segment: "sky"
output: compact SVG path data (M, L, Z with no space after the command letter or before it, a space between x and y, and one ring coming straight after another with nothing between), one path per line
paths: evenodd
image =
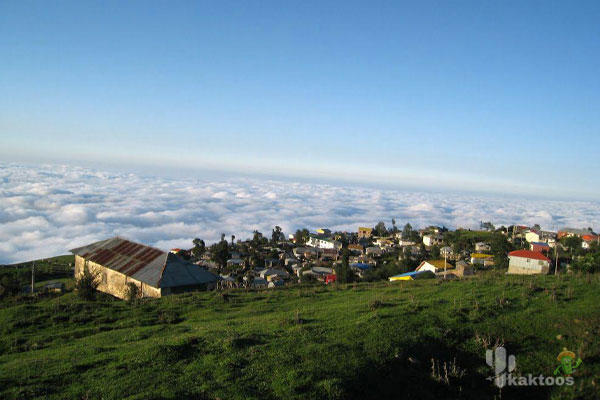
M600 156L600 1L386 1L364 2L342 1L18 1L0 1L0 157L4 162L63 163L83 166L104 165L153 170L189 171L186 177L202 176L204 170L262 174L338 182L349 181L411 187L535 195L578 200L598 199Z

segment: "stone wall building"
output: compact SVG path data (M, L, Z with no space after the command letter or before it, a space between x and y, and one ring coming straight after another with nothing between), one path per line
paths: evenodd
M86 269L96 275L99 282L98 290L122 298L126 298L128 284L133 283L137 286L142 297L160 297L170 294L198 290L209 290L214 289L219 278L202 267L195 265L172 253L164 251L119 237L115 237L70 250L75 256L75 279L79 278Z

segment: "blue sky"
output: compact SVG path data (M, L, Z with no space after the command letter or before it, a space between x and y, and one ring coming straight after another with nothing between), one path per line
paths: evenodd
M600 2L557 2L543 1L333 2L314 1L166 2L63 2L3 1L0 5L0 157L10 161L54 161L77 164L100 163L147 168L207 169L371 182L385 184L591 198L600 196L598 172L600 165Z

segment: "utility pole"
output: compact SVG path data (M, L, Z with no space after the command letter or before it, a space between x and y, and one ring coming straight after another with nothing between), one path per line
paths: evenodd
M446 259L447 261L447 254L445 251L444 256L444 279L446 279L447 262Z
M555 273L558 277L559 273L558 256L558 245L559 244L555 243Z
M31 286L31 292L33 295L34 291L35 275L35 262L33 262L32 265Z

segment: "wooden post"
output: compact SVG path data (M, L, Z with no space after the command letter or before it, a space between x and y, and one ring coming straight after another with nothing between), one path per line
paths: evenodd
M34 291L35 275L35 262L33 262L32 265L31 286L31 292L33 295Z

